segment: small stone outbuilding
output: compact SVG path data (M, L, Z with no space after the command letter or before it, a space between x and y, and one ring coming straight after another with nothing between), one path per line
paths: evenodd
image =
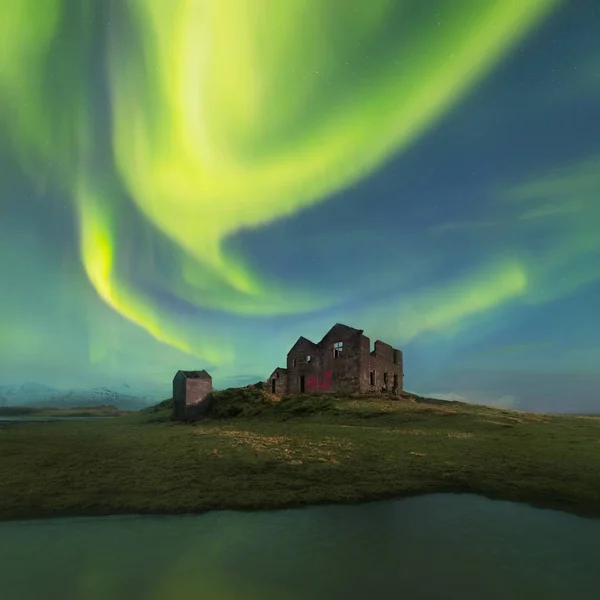
M194 371L187 371L179 370L174 377L173 382L173 415L175 419L182 420L188 418L194 418L202 415L209 409L212 399L212 378L206 370Z
M270 376L267 381L265 388L268 391L273 394L282 395L287 392L287 368L277 367Z

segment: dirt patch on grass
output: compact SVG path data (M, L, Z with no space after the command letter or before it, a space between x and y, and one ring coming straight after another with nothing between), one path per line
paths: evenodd
M282 399L282 396L268 392L264 391L262 391L262 396L265 401L275 404L280 403Z
M449 415L454 415L460 412L454 408L442 406L432 405L425 405L416 403L414 404L406 404L404 410L408 412L421 414L432 415L440 415L444 416Z
M470 432L435 430L409 429L404 430L402 429L398 429L396 430L391 430L396 433L408 435L427 436L442 436L450 438L470 438L474 437L474 434Z
M214 435L228 440L233 445L249 447L256 456L262 454L271 459L282 460L294 464L301 464L308 461L336 464L342 459L351 458L352 443L341 438L325 437L320 440L312 440L301 438L293 438L283 435L277 436L260 434L246 430L217 428L205 428L197 429L197 434L204 435Z
M469 438L474 437L472 433L467 431L444 431L438 430L416 429L411 429L403 430L399 429L397 433L403 433L411 435L422 435L431 436L442 435L446 437L461 438Z
M525 419L530 422L549 423L551 422L552 418L550 415L540 414L533 414L529 413L524 416Z
M356 399L352 400L344 400L335 402L337 410L346 413L350 413L359 415L365 413L388 414L400 412L406 409L406 403L398 401L375 399Z
M382 432L394 434L407 435L430 436L443 436L451 438L471 438L475 435L471 432L454 431L442 430L406 429L398 428L377 428L377 432ZM340 429L354 429L373 430L373 427L358 425L340 425Z
M483 422L504 427L511 427L515 424L504 421L498 421L485 419Z
M376 398L357 398L352 400L342 399L336 400L336 407L340 412L358 415L365 414L385 414L404 413L434 415L451 415L461 412L452 406L421 404L403 399L396 399L396 400Z
M526 424L537 423L551 423L551 415L527 413L526 412L509 409L496 410L490 409L491 410L479 411L473 414L479 417L483 417L484 422L501 425L520 423Z

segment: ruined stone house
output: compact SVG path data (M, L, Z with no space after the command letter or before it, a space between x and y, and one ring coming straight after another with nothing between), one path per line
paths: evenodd
M277 394L363 393L388 391L397 394L403 390L403 357L401 351L377 339L372 350L370 340L362 331L337 322L319 342L315 343L301 335L287 354L287 368L277 367L266 382L265 387L269 392Z
M199 416L209 409L212 396L212 378L205 370L195 371L187 371L179 370L174 377L173 382L173 414L175 418L181 419Z

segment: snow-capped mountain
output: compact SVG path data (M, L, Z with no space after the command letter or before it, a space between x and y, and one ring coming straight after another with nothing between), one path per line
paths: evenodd
M37 383L26 383L19 385L12 385L0 386L0 406L31 406L64 408L99 405L112 405L124 410L137 410L145 407L160 399L147 394L139 395L129 391L132 390L126 383L117 390L102 387L84 390L61 390Z

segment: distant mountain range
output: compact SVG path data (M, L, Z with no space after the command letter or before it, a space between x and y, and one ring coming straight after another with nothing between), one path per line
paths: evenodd
M119 390L104 388L61 390L37 383L26 383L18 385L0 385L0 406L26 406L63 408L86 407L100 405L113 405L122 410L138 410L144 408L162 398L153 397L149 395L139 395L129 392L130 388L126 384Z

